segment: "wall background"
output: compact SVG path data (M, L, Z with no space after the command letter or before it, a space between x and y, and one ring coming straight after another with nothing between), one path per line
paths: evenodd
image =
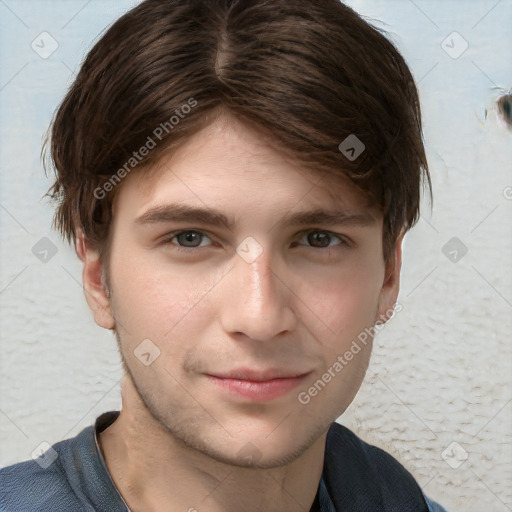
M512 134L497 117L493 104L500 90L512 87L512 0L351 0L346 2L389 33L408 61L419 85L424 114L424 131L434 186L434 209L431 215L426 203L421 220L406 238L400 302L404 308L379 334L370 368L358 397L339 421L397 457L416 477L427 493L453 512L512 511L512 364L510 336L512 324L512 229ZM43 196L50 185L39 160L42 137L81 60L103 29L137 2L133 0L102 1L96 0L0 0L0 324L2 336L0 391L0 466L27 459L41 442L53 443L76 434L104 411L120 408L121 366L113 335L95 326L82 294L80 261L50 228L52 211Z

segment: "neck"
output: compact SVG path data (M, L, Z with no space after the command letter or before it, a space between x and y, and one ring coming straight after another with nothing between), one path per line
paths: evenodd
M119 416L111 426L99 434L98 441L109 472L119 492L132 512L144 511L173 512L237 512L241 510L252 512L264 510L268 512L310 512L322 474L326 432L298 457L287 465L266 469L236 466L217 460L185 444L153 417L146 407L129 378L125 378L123 384L123 406Z

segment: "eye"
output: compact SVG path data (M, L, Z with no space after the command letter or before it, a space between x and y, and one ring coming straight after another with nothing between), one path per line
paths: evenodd
M208 238L207 235L200 231L196 230L185 230L183 231L179 231L168 234L163 240L162 243L167 244L177 245L179 250L193 250L201 246L205 246L212 245L211 243L201 244L201 239ZM175 239L177 243L173 242Z
M193 252L201 247L209 246L213 245L211 240L204 232L197 230L183 230L170 233L163 238L162 243L165 245L174 245L178 251ZM332 248L337 246L344 247L351 247L352 245L346 238L341 235L327 231L315 229L303 233L298 243L294 242L291 246L304 245L318 249ZM210 243L201 243L206 240Z
M328 231L318 230L311 230L305 233L300 240L301 243L305 240L307 244L311 244L311 247L316 248L328 248L338 246L350 247L352 245L342 236ZM332 241L336 241L336 239L340 242L331 244Z

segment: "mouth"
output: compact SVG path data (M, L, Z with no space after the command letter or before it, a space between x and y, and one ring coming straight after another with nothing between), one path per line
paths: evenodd
M205 374L209 381L218 388L232 396L257 402L271 401L285 395L295 388L300 385L311 372L269 370L262 372L257 372L253 370L241 369L221 374Z

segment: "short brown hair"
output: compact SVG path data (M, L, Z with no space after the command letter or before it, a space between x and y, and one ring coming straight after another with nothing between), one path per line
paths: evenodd
M319 172L351 179L384 214L383 247L386 258L402 229L407 230L418 220L422 185L427 183L431 195L430 178L422 138L421 115L417 89L407 64L390 40L340 0L146 0L119 18L90 50L75 80L56 113L51 129L49 148L57 179L47 194L58 203L53 224L69 242L76 242L76 229L82 229L86 238L102 253L108 242L113 202L120 188L116 183L140 163L142 169L204 127L209 114L220 108L267 131L281 148ZM355 135L366 147L360 156L351 161L338 147L349 135ZM156 146L142 156L137 151L150 145L150 138ZM161 136L156 142L155 130Z

